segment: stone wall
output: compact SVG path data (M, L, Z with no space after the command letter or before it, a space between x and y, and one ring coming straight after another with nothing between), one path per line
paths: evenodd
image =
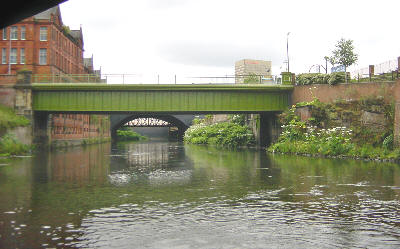
M341 100L344 103L350 103L361 99L374 98L380 98L387 104L394 104L395 108L394 113L394 125L393 123L394 141L395 145L400 146L400 79L396 82L355 83L332 85L317 85L295 86L292 96L292 104L312 101L314 97L318 98L322 103L333 103ZM349 117L356 115L345 106L342 108L343 112L336 114L341 116L337 118L338 122L341 122L345 127L347 120L354 122L355 119L359 120L361 126L372 127L378 132L383 130L387 125L387 118L381 109L371 104L369 107L359 111L359 117ZM299 114L303 119L307 119L311 115L305 107L303 110L299 110Z

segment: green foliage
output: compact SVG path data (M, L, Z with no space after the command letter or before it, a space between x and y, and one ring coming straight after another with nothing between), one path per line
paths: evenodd
M229 118L230 122L243 126L245 125L246 117L246 115L244 114L233 114L235 115L230 115Z
M6 130L11 128L28 126L30 123L30 121L24 117L16 115L14 111L10 108L0 105L0 134L5 132Z
M254 138L251 132L248 127L239 125L231 122L223 122L210 125L200 124L191 126L185 133L184 137L184 141L189 143L198 144L208 144L227 147L234 147L250 145L254 143Z
M382 144L382 146L384 149L391 150L393 149L394 137L394 136L395 135L391 134L385 138Z
M354 64L358 60L358 56L354 51L354 49L353 40L347 40L343 38L342 38L337 42L336 46L335 44L336 49L332 51L333 56L332 57L331 62L335 64L344 65L346 68Z
M253 73L250 73L249 75L244 78L243 83L246 84L257 84L261 83L260 81L260 77Z
M7 134L0 138L0 154L8 156L9 155L20 155L29 153L31 148L30 146L23 144L15 138L15 136L7 133Z
M344 83L345 81L345 73L343 72L337 72L335 73L330 74L314 73L307 73L296 75L296 84L301 85L322 84L327 84L334 85L340 83Z
M121 129L117 130L117 139L121 141L137 141L144 140L148 139L146 137L139 134L133 131L130 130L126 130Z
M328 84L329 76L328 74L316 73L304 73L302 74L296 75L296 83L299 85L322 84Z
M375 131L363 126L355 126L351 129L344 127L335 127L328 129L323 128L329 121L328 111L336 113L339 109L342 116L347 113L352 116L356 114L348 108L357 109L360 113L360 109L364 109L373 108L369 111L380 109L378 111L391 113L391 106L385 104L383 100L375 97L376 98L366 98L356 103L345 103L339 102L332 105L322 103L315 99L310 102L299 103L280 115L280 121L282 124L282 132L277 142L269 147L267 151L274 152L315 155L330 156L346 156L360 158L367 158L396 159L400 159L400 150L393 150L393 134L388 132L391 129L379 132ZM310 107L312 118L302 122L296 114L296 108L306 106Z
M337 72L330 74L330 77L328 81L328 84L333 85L335 85L339 83L343 83L346 82L346 74L343 72Z

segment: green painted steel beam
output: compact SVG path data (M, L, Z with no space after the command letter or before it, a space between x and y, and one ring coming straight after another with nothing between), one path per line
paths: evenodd
M33 110L38 111L61 112L102 112L106 113L119 112L144 112L148 113L169 112L200 112L205 113L210 112L252 112L283 111L288 107L293 86L273 85L205 85L145 85L147 84L135 85L97 84L32 84L33 98Z

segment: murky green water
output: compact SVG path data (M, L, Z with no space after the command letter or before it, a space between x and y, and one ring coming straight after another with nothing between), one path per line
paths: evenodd
M261 151L249 150L232 151L200 146L184 146L180 143L152 142L113 146L105 144L54 152L40 153L31 158L21 158L10 163L0 163L0 248L262 248L400 248L400 166L348 160L317 159L287 156L270 156Z

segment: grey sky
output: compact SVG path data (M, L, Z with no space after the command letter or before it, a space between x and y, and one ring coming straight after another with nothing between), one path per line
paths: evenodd
M140 0L70 0L61 5L63 21L73 29L77 29L82 25L85 42L86 57L94 53L95 67L102 66L103 73L138 73L157 74L162 73L196 75L218 75L232 74L235 60L248 58L272 60L273 74L279 74L286 56L286 35L289 31L289 50L292 72L307 72L313 64L322 64L324 55L330 55L337 40L341 38L352 39L359 55L359 62L355 67L363 67L393 59L400 55L400 35L397 31L398 11L400 4L398 0L364 1L347 0L327 1L306 0L300 1L281 0L277 1L254 0Z

